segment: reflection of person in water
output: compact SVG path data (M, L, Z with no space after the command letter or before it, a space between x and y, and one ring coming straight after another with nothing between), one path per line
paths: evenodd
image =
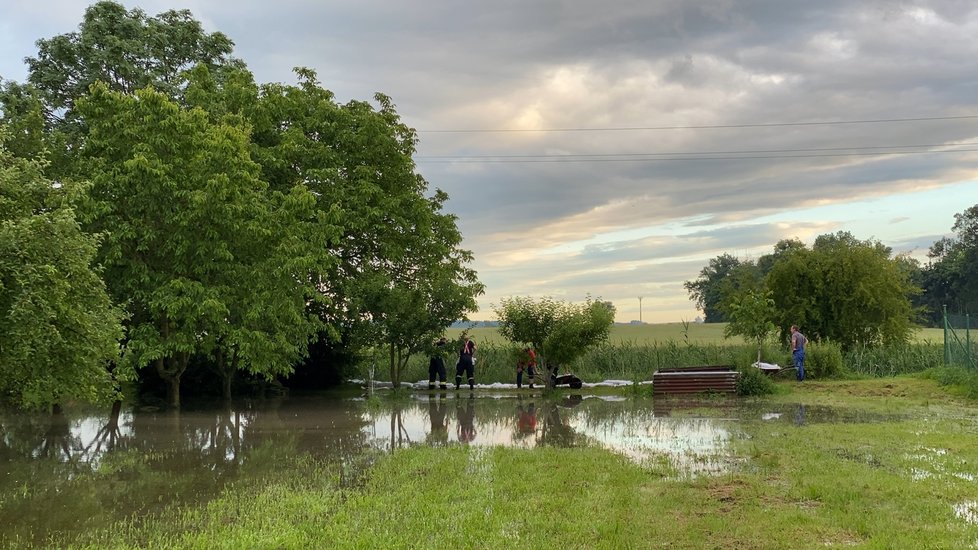
M444 360L444 356L447 340L442 336L434 345L434 350L431 355L429 361L429 377L428 390L435 389L435 379L438 378L440 385L440 389L447 389L446 378L446 370Z
M535 434L537 421L535 404L531 402L525 409L521 398L518 405L517 434L519 437L523 437Z
M803 404L799 405L796 411L794 422L796 425L801 426L805 424L806 418L806 406Z
M457 432L458 441L464 443L472 442L475 438L476 434L474 423L474 397L470 397L466 402L463 410L461 400L456 400Z
M442 446L446 444L448 440L448 423L446 419L446 408L440 396L437 398L433 396L429 396L428 407L430 426L430 431L428 437L429 443L435 446Z

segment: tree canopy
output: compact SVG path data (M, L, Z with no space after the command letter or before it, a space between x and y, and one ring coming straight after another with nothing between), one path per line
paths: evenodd
M220 374L226 396L236 372L268 378L290 374L297 365L307 365L311 345L339 346L347 358L366 348L386 347L406 358L471 309L482 290L453 216L443 212L449 196L438 189L430 190L413 163L417 134L402 122L390 97L377 93L372 100L337 103L309 69L298 69L298 85L258 84L242 63L232 57L232 42L222 33L207 33L188 11L168 11L153 17L112 2L91 5L77 31L38 41L38 55L27 59L29 83L4 82L0 88L0 122L8 131L11 159L44 158L31 169L63 186L78 190L79 246L96 265L113 304L127 313L120 364L142 378L150 365L167 384L170 403L179 404L181 376L193 365L206 365ZM29 193L14 184L10 192ZM72 211L57 214L74 220Z
M80 227L65 188L56 187L42 175L43 166L39 162L15 157L3 146L3 130L0 126L0 335L0 400L30 408L62 403L68 399L105 400L116 395L117 385L109 369L119 355L119 341L122 336L121 312L112 305L95 263L99 235L85 234Z
M170 97L176 97L185 82L185 72L199 63L214 68L229 65L239 65L231 57L233 42L221 32L206 33L189 10L170 10L155 16L148 16L140 9L127 10L118 2L100 1L87 8L77 31L37 41L38 55L25 59L29 69L29 82L42 93L50 116L60 119L73 119L75 100L86 95L93 84L99 81L112 90L130 94L150 86Z
M923 288L921 303L932 323L937 324L944 306L952 313L973 313L978 311L978 203L955 215L952 227L953 235L939 239L929 248L928 255L930 262L922 268L919 277Z

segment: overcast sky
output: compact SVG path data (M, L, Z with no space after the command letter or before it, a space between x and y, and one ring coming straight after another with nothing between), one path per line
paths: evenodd
M259 81L293 82L292 66L312 67L341 101L370 98L377 90L392 97L405 121L419 131L418 169L432 186L446 190L486 290L474 319L492 319L492 304L511 295L554 296L572 302L589 295L615 302L619 321L672 322L699 316L682 286L720 253L756 259L781 239L796 237L810 244L818 234L846 230L922 258L930 244L950 231L953 215L978 202L978 4L972 0L923 1L779 0L492 1L416 0L411 2L260 0L124 0L123 4L154 14L188 7L208 30L227 33ZM0 77L25 80L24 57L36 55L35 40L76 30L88 2L69 0L4 0L0 7Z

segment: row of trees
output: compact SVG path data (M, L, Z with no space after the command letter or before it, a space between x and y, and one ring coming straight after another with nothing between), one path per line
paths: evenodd
M110 1L90 6L78 31L38 42L38 57L28 59L29 83L0 82L0 332L0 399L35 407L70 398L114 394L118 381L144 376L148 366L167 384L169 403L179 406L181 379L189 367L202 364L217 374L228 397L235 374L244 371L266 379L288 374L308 357L310 347L340 348L348 358L367 348L388 348L392 379L409 356L474 307L482 290L453 216L443 211L448 195L431 190L413 166L416 132L402 123L390 99L380 93L371 102L338 103L310 70L297 69L298 85L258 84L242 62L231 56L233 43L221 33L206 33L188 11L168 11L153 18Z
M860 240L845 232L818 236L810 249L797 239L779 241L771 253L755 260L741 260L727 253L711 259L697 279L684 283L690 297L704 313L707 322L734 321L738 308L771 300L769 320L781 329L783 337L791 324L803 325L812 337L832 339L844 345L900 342L906 340L913 326L919 324L939 326L944 306L951 311L963 313L978 310L978 204L956 215L952 235L936 241L928 252L929 261L925 264L905 255L893 256L891 249L874 240Z
M702 270L699 278L685 283L691 297L706 314L709 322L734 321L757 316L780 329L782 339L787 337L788 327L793 324L803 327L808 336L815 339L829 339L847 347L858 344L888 344L907 341L921 311L910 301L921 292L914 280L916 263L905 256L891 257L891 250L875 240L858 240L848 232L820 235L810 248L797 240L784 240L775 245L773 252L754 261L738 259L726 254L714 259Z

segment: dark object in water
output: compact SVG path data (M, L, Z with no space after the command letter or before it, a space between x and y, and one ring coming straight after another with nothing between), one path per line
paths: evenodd
M573 389L580 389L582 386L582 380L578 377L572 374L569 373L565 374L559 375L554 378L554 386L567 385Z

